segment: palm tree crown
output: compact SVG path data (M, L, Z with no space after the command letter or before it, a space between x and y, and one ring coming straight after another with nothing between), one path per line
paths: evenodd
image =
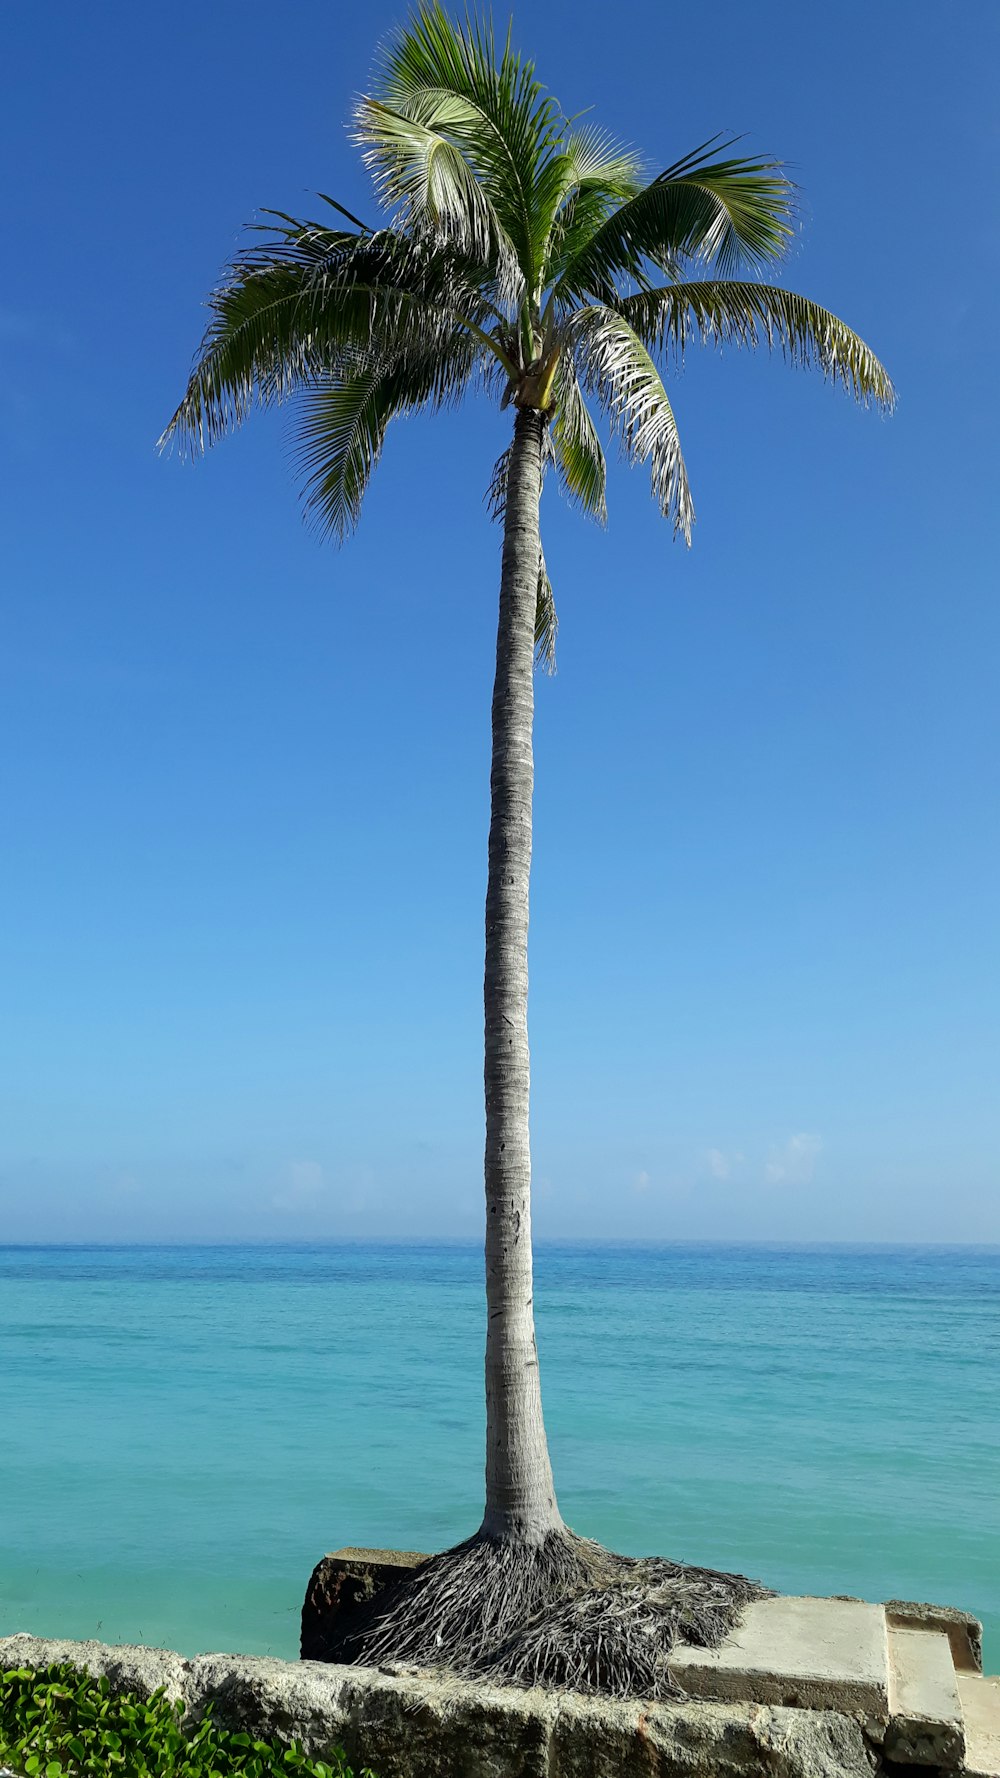
M777 346L792 363L816 366L864 403L889 409L895 397L886 371L863 341L830 311L758 276L781 258L793 234L794 190L776 161L725 157L709 142L646 181L638 157L595 128L575 126L507 42L499 55L490 28L472 23L460 29L433 0L383 54L376 93L358 100L353 127L389 221L370 229L321 193L336 223L307 222L270 210L265 242L238 254L209 303L213 315L184 398L163 436L202 449L243 419L250 408L297 396L298 455L308 516L341 539L354 527L390 421L400 414L457 401L478 380L505 406L537 408L548 420L546 446L566 494L601 522L606 518L606 463L589 402L603 414L627 461L650 463L653 494L662 512L689 542L694 511L675 417L657 362L681 355L690 341ZM539 642L552 647L551 593L540 564ZM501 458L492 487L502 503L505 463Z

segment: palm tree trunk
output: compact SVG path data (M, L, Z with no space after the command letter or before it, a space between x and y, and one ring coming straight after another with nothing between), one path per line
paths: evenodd
M532 843L534 630L540 545L539 516L544 418L536 409L517 412L507 482L495 683L492 708L491 816L486 911L485 1005L486 1199L486 1284L487 1306L486 1379L487 1436L484 1535L537 1544L563 1525L556 1502L543 1421L533 1308L530 1194L529 1095L530 1072L527 1021L529 883Z

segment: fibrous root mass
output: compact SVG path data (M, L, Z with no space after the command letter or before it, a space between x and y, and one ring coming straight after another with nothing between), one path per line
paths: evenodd
M372 1601L363 1620L352 1625L331 1658L370 1664L402 1663L500 1682L541 1685L627 1697L667 1699L685 1695L670 1673L669 1655L676 1642L715 1648L736 1627L747 1604L770 1591L743 1576L679 1564L660 1557L632 1559L561 1529L537 1543L491 1538L482 1533L426 1562Z

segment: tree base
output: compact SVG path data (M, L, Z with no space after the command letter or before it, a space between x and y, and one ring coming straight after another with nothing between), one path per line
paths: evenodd
M665 1559L624 1557L562 1528L536 1544L478 1535L408 1571L330 1636L328 1659L367 1665L398 1663L451 1671L462 1677L662 1700L685 1695L669 1672L669 1653L677 1641L715 1648L735 1629L747 1604L771 1592L746 1577L678 1564Z

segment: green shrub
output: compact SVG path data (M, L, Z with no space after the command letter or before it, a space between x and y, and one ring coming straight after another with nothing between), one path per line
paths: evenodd
M87 1673L68 1665L39 1670L19 1669L0 1672L0 1762L31 1778L186 1778L297 1778L354 1778L340 1754L333 1754L333 1763L308 1758L297 1741L285 1748L216 1726L208 1713L188 1734L182 1726L183 1704L169 1700L161 1689L146 1701L133 1695L113 1695L106 1676L96 1680Z

